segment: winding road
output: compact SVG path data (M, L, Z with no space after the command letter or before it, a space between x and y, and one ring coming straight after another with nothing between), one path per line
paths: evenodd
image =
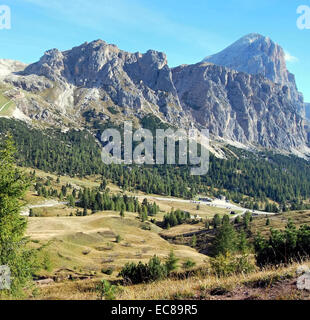
M255 215L268 215L272 216L277 214L273 213L272 213L255 210L250 210L236 205L229 202L227 203L226 201L217 199L212 201L213 202L199 201L188 200L173 198L172 198L150 197L145 196L147 197L146 198L159 201L167 201L183 203L194 204L192 203L207 205L207 206L236 211L240 211L242 212L235 215L231 218L237 217L239 215L243 215L248 211L252 212ZM144 198L146 197L140 196L140 198Z
M206 205L210 207L214 207L224 209L235 211L239 211L241 212L231 216L233 218L244 215L248 211L255 215L260 215L271 216L276 215L276 213L272 213L255 210L251 210L244 208L223 200L216 199L211 202L187 200L174 198L166 198L150 196L138 196L137 198L143 199L145 198L150 199L156 201L168 201L182 203L194 204L199 204ZM23 208L21 212L21 216L29 216L30 209L39 208L44 208L53 207L61 205L67 205L69 202L62 202L54 200L48 200L43 203L39 204L32 205L28 205Z

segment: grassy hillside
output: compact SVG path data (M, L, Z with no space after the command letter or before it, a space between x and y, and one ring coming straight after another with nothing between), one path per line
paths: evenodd
M121 218L118 212L108 211L92 214L88 210L88 216L82 217L70 216L76 210L65 205L33 209L37 217L28 218L27 235L32 239L32 246L47 245L46 250L49 257L49 268L37 274L37 295L29 295L29 299L97 299L96 286L102 278L115 283L121 283L118 273L127 262L146 262L156 254L162 261L166 260L172 249L179 260L177 272L168 279L152 283L129 286L123 286L116 296L117 299L205 299L209 300L242 299L308 299L307 292L299 292L296 287L296 270L300 264L295 264L278 268L269 267L262 270L258 268L249 274L218 277L213 274L208 256L198 252L200 241L212 241L213 230L207 231L203 223L181 225L165 230L150 222L141 222L136 213L125 212L125 218ZM266 227L266 217L254 217L250 227L253 233L259 232L268 237L271 227L284 229L290 217L298 226L310 222L310 211L294 211L270 217L270 225ZM36 170L36 178L43 182L50 180L51 186L60 190L62 186L70 184L78 188L99 186L100 176L91 176L84 178L57 176ZM161 210L156 219L160 222L164 213L171 210L172 206L195 211L195 204L187 204L172 202L170 198L161 197L162 200L157 202ZM30 190L25 199L32 204L43 203L46 199L37 196L35 190ZM149 196L137 191L127 194L138 196L141 203L146 196L150 201L156 199L156 195ZM189 272L184 269L183 263L189 259L195 263L195 267ZM209 212L204 216L210 218L217 214L219 209L208 207ZM197 234L197 249L190 247L193 234ZM112 184L108 186L115 193L124 192ZM32 169L25 169L30 173Z
M12 101L8 98L4 96L2 91L0 89L0 117L7 116L11 116L14 110L15 106L14 102Z
M164 260L173 248L178 257L182 260L189 258L193 259L198 265L202 264L206 257L198 253L193 249L186 246L178 246L170 244L159 236L160 229L153 225L149 224L151 230L143 230L145 225L140 222L133 214L126 213L126 218L122 219L113 212L106 212L84 217L60 217L38 218L29 218L27 235L31 237L34 241L38 241L42 244L50 241L50 245L48 248L51 258L52 270L50 276L56 273L61 269L68 269L81 272L95 274L99 277L102 276L101 271L104 268L111 268L114 270L113 275L110 279L114 279L125 263L130 262L148 261L155 254ZM116 238L117 234L121 237L121 241L117 243Z

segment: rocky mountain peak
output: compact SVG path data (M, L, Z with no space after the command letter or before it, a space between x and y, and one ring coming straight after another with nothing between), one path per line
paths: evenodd
M219 54L206 58L206 61L193 65L182 65L173 69L169 68L166 55L161 52L150 50L143 54L138 52L132 53L121 50L115 45L98 40L78 46L66 51L54 49L47 51L39 61L29 66L22 72L4 77L4 82L22 90L30 91L33 95L27 100L18 100L18 107L28 117L61 124L63 116L73 123L83 124L84 113L90 112L92 119L108 122L111 118L118 121L130 118L140 119L149 113L176 127L185 128L192 127L209 129L212 139L245 146L269 148L295 152L308 153L308 136L304 126L304 117L301 112L305 107L302 96L297 90L294 76L287 71L284 50L270 39L257 34L249 34L236 42Z
M31 65L26 68L23 74L26 75L35 74L39 76L44 76L50 80L64 83L68 82L74 85L91 87L95 86L100 87L107 85L107 79L116 78L121 77L124 71L129 75L133 75L146 82L153 90L167 88L167 84L165 82L162 87L157 77L161 78L164 83L169 77L169 75L164 75L156 71L163 71L162 73L168 72L167 59L165 54L151 49L144 54L138 53L130 53L120 50L116 45L108 44L102 40L97 40L92 42L83 44L66 51L62 52L57 49L53 49L46 52L42 58L38 62Z
M243 37L219 53L205 58L204 60L215 64L220 65L239 71L251 74L261 74L273 82L283 84L290 83L292 80L286 66L285 53L283 49L269 38L256 33L252 33Z

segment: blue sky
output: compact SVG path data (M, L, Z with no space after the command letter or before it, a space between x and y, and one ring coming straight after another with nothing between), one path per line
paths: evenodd
M206 56L219 51L246 34L256 32L270 37L284 48L292 57L288 63L289 70L295 74L299 89L305 96L305 100L310 102L310 61L309 57L310 49L310 30L299 30L295 24L298 16L296 10L299 5L310 5L310 0L196 0L190 1L174 0L25 0L2 0L0 4L10 5L12 12L12 30L0 30L1 47L0 58L20 60L29 63L38 60L46 50L53 48L64 50L79 45L84 42L99 39L115 44L121 49L133 52L139 51L144 52L151 48L167 53L169 65L174 66L199 62Z

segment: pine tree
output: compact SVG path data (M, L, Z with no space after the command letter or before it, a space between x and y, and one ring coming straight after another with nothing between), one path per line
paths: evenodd
M236 251L237 243L237 235L235 229L231 224L226 222L218 229L215 239L213 243L213 247L214 255L216 256L221 254L226 256L229 253L235 252Z
M177 269L177 264L179 260L175 255L173 250L171 250L166 262L165 265L167 269L168 274L169 274Z
M239 233L238 238L238 248L237 248L239 252L243 254L247 253L247 252L249 248L249 244L246 235L246 234L243 230Z
M32 275L39 265L35 262L36 255L34 250L26 249L27 240L24 236L25 234L27 223L26 219L20 215L20 200L30 185L29 181L25 174L15 167L15 149L12 137L9 134L7 137L0 140L0 265L6 265L10 268L11 274L11 288L7 293L7 290L0 291L0 296L4 294L15 296L22 295L22 290L32 281Z
M68 198L68 203L70 207L74 208L75 206L75 200L73 196L71 194Z
M216 214L214 217L212 222L214 229L216 229L221 225L221 221L222 222L220 217L219 214Z
M197 243L197 237L195 234L192 238L191 243L191 245L194 249L196 247Z

